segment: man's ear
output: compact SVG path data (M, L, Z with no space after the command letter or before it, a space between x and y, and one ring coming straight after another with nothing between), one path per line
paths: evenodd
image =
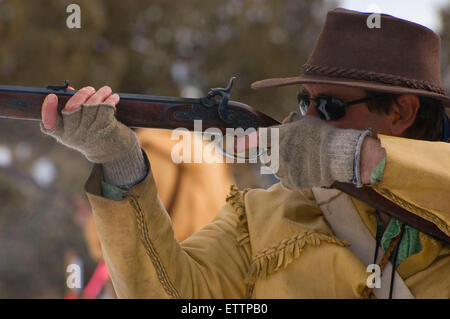
M407 129L412 126L416 118L417 113L420 106L419 98L415 95L409 94L401 95L397 97L392 107L391 111L389 115L389 120L390 130L393 136L403 136Z

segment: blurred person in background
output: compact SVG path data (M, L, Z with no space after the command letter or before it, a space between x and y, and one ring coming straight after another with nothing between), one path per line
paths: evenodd
M232 190L225 205L210 224L180 243L175 239L170 218L160 200L146 152L142 151L135 133L116 120L114 115L119 96L106 87L96 90L91 87L83 88L68 101L60 116L56 114L57 97L50 94L43 103L41 131L55 137L60 142L83 153L95 165L86 187L106 261L117 295L123 298L165 297L178 298L354 298L364 297L427 298L450 298L450 250L448 244L431 237L328 186L338 181L370 186L385 197L434 224L448 236L450 232L450 209L447 198L450 191L449 161L448 120L443 107L450 101L440 86L439 57L439 36L418 24L381 14L381 28L368 28L368 14L337 9L330 12L311 56L298 77L265 80L254 84L255 89L304 83L304 90L298 95L303 117L293 115L280 127L280 167L277 174L282 182L266 190ZM383 276L380 290L368 289L366 266L372 262L381 264L380 255L391 261L391 276Z

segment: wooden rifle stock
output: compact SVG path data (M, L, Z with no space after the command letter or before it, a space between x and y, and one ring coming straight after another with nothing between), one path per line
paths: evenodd
M119 94L121 100L117 106L116 118L130 128L151 128L174 129L182 127L190 130L194 130L194 120L202 120L202 129L205 130L212 127L219 128L223 133L228 128L252 128L267 127L280 124L278 121L242 103L228 100L233 78L229 83L227 88L212 89L205 98L180 98L135 94ZM68 81L62 86L49 86L45 88L39 88L15 86L0 86L0 117L18 119L41 121L41 108L44 98L51 93L58 95L58 112L60 112L67 101L76 91L67 89ZM331 186L370 205L378 210L398 219L444 242L450 243L450 237L441 230L434 224L410 212L381 196L369 187L357 188L352 183L344 183L336 182ZM219 94L221 99L216 98Z

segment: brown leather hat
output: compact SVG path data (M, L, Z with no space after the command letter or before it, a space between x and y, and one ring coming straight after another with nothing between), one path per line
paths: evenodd
M370 13L364 13L338 8L328 12L325 23L310 57L303 66L299 76L284 78L273 78L252 83L252 88L257 89L303 83L342 85L376 91L401 94L414 94L442 100L446 106L450 106L450 99L446 94L441 84L440 65L440 37L431 30L423 26L385 14L380 14L380 28L369 28L367 24Z

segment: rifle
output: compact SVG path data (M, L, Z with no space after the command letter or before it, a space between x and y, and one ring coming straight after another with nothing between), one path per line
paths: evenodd
M151 128L174 129L180 127L194 130L194 120L202 120L202 130L215 127L225 133L226 128L240 128L244 129L266 127L280 125L278 121L245 104L229 100L229 95L235 78L231 78L226 88L212 88L204 98L182 98L148 95L119 93L120 101L117 108L116 117L119 121L131 128ZM17 119L41 121L41 108L43 100L47 95L52 93L58 96L58 113L62 110L68 99L75 94L76 90L67 90L70 82L66 81L64 85L50 85L45 88L40 88L17 86L0 86L0 117ZM399 206L380 195L369 187L356 188L352 183L334 182L332 187L338 189L407 224L439 240L450 243L450 237L434 224Z
M117 108L116 117L119 121L131 128L152 128L173 129L180 127L194 130L194 120L202 120L202 128L206 129L214 127L224 132L226 128L251 128L266 127L279 124L276 120L242 103L229 101L229 96L234 78L229 81L228 88L219 88L211 89L207 96L202 98L181 98L136 94L129 94L119 93L120 101ZM75 94L77 90L67 90L70 81L65 81L65 85L50 85L45 88L40 88L17 86L0 86L0 117L17 119L41 121L41 109L43 100L47 95L52 93L58 96L58 113L62 110L68 99Z

